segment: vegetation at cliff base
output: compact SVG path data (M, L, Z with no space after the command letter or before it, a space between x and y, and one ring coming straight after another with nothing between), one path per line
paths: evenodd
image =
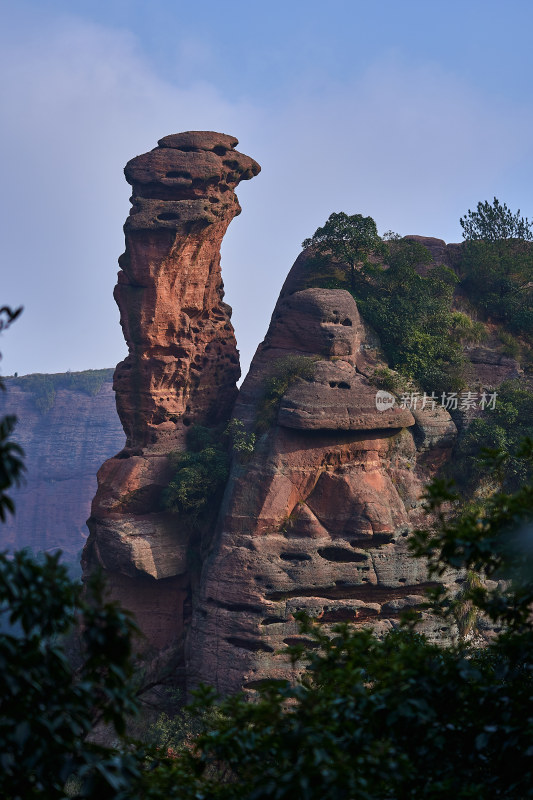
M7 800L28 800L32 798L65 798L65 784L75 778L76 796L96 798L129 798L132 780L141 774L139 756L126 750L101 746L86 740L99 720L112 726L118 742L124 737L126 718L138 709L132 652L132 636L136 630L128 614L104 600L102 584L96 578L90 581L84 592L81 585L70 580L66 568L59 563L59 555L47 555L40 564L21 550L11 559L0 553L0 617L10 625L0 633L0 764L0 795ZM81 648L74 664L67 650L67 635L76 628L81 638Z

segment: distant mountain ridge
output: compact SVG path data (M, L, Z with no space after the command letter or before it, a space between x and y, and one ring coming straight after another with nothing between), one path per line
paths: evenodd
M35 551L62 549L68 562L76 560L88 533L85 522L89 516L91 501L96 489L96 473L102 462L123 448L125 437L116 410L114 393L112 388L113 368L52 374L35 374L4 378L6 390L0 394L0 415L15 414L18 419L14 438L25 450L26 478L24 485L11 492L16 504L16 514L0 527L0 549L30 547Z

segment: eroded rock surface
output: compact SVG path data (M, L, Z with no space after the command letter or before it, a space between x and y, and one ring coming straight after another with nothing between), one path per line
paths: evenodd
M351 295L344 290L310 289L282 293L265 340L258 349L233 413L251 427L260 407L266 379L288 355L315 358L312 378L296 379L281 398L276 424L260 441L249 463L234 463L211 552L203 568L201 590L193 612L187 650L190 683L202 680L214 684L222 693L256 685L266 678L290 677L291 666L283 651L300 638L294 612L302 608L328 624L344 620L367 625L370 619L381 631L394 624L402 608L420 604L427 579L423 564L409 557L405 539L410 526L420 520L421 477L416 470L415 420L409 410L395 407L379 412L376 407L376 390L363 373L375 356ZM298 259L285 286L302 286L302 259ZM445 411L436 438L440 447L453 424ZM435 443L428 432L423 442L430 449ZM428 623L427 633L436 634Z
M220 268L220 246L229 222L241 211L234 189L240 181L252 178L261 170L256 162L236 150L237 139L215 132L188 132L164 137L155 149L131 160L125 167L126 180L132 185L132 207L124 228L127 248L119 260L120 268L115 294L129 354L116 368L114 379L117 408L127 438L125 450L102 466L98 474L98 487L89 522L90 535L84 554L84 569L90 572L97 564L110 574L114 595L135 612L150 642L159 647L176 642L183 631L185 609L190 591L186 554L192 530L181 520L161 509L161 492L172 476L167 456L172 451L185 449L186 431L192 423L213 426L228 419L236 398L240 367L229 306L225 303ZM150 607L158 621L152 625Z
M372 626L380 633L395 625L402 610L421 605L428 579L423 562L410 558L407 546L408 531L424 522L420 499L423 487L450 455L461 420L442 408L409 410L396 403L383 410L376 405L375 368L384 366L376 334L361 319L354 299L347 290L314 288L332 284L338 264L319 264L307 250L298 257L284 284L265 339L259 347L239 393L236 388L239 366L229 307L223 302L219 247L228 223L240 209L233 190L239 181L258 173L258 164L235 150L236 140L222 134L191 132L165 137L153 151L130 161L125 174L133 189L131 214L125 225L126 245L115 293L130 354L114 375L118 409L127 437L126 449L103 465L89 523L91 534L84 556L87 572L99 564L110 574L115 596L134 612L150 643L158 648L181 643L182 670L189 688L202 680L224 693L255 686L265 678L292 677L285 649L300 640L295 612L305 609L327 626L340 621ZM216 521L207 532L192 581L191 529L185 519L161 510L161 493L172 477L167 454L185 448L185 433L192 423L214 426L233 415L242 421L247 431L263 430L250 457L234 454L229 480ZM481 347L471 349L469 370L481 383L488 368L500 380L517 370L516 363ZM437 262L453 268L460 248L431 237L411 237L429 248ZM264 400L281 367L285 370L273 419ZM431 638L441 637L443 624L425 616L421 629ZM292 364L297 371L283 384Z

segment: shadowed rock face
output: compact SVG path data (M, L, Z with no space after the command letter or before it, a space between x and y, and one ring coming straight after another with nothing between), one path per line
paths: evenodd
M351 294L343 290L307 289L282 296L275 309L266 339L259 347L233 413L251 426L261 402L265 378L286 355L305 355L317 358L312 379L296 379L281 400L276 425L261 439L249 464L234 463L211 552L203 568L201 588L193 613L187 649L189 681L213 682L220 692L235 691L243 685L252 687L265 678L289 678L292 670L283 649L299 640L294 612L303 608L328 624L341 621L374 622L379 631L391 626L403 608L420 604L427 579L423 565L408 556L405 532L420 519L421 478L416 469L415 420L409 410L394 407L382 412L375 407L376 390L363 374L372 370L373 350ZM456 430L446 411L445 418L431 424L423 441L427 449L451 446L450 428ZM292 286L300 282L292 275ZM301 269L298 260L292 271Z
M223 286L220 270L220 246L229 222L241 211L234 189L240 181L252 178L261 171L257 162L235 150L236 138L213 132L188 132L164 137L155 149L131 160L125 167L126 180L132 185L132 207L124 228L127 249L118 261L121 268L114 293L129 354L116 368L114 379L117 408L127 439L123 452L104 463L98 474L98 488L88 523L90 534L83 560L86 573L98 565L109 573L114 595L135 613L151 644L161 647L176 642L183 631L190 585L186 553L191 532L182 520L161 510L161 493L171 477L167 453L185 448L186 429L193 423L212 426L228 420L237 395L236 382L241 373L229 306L223 302Z

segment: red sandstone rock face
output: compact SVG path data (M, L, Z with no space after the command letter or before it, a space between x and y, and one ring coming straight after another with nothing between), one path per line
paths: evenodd
M126 178L132 186L132 209L124 227L126 243L115 293L129 354L117 367L114 379L117 407L127 438L123 452L103 465L98 474L98 488L89 522L90 535L83 557L86 572L99 565L110 574L114 595L135 612L151 644L160 647L176 642L184 627L184 609L191 588L186 555L191 531L183 521L161 510L160 495L172 476L166 459L169 452L185 448L185 434L192 423L213 426L228 419L237 396L236 381L241 373L229 306L223 302L223 287L220 270L220 244L229 223L241 211L234 189L239 182L256 176L261 169L255 161L235 150L236 138L214 132L188 132L164 137L153 151L132 159L125 167Z
M159 497L171 477L166 454L184 446L185 429L193 422L211 425L230 417L236 396L237 354L227 306L223 303L218 248L229 221L240 210L233 190L238 181L256 175L260 167L234 150L237 141L221 134L192 132L163 138L155 150L133 160L126 166L126 177L133 187L132 210L125 227L126 245L115 293L130 354L116 371L117 405L128 439L124 452L101 467L85 556L86 571L98 564L110 573L115 596L134 612L150 643L158 648L184 641L183 662L189 687L202 679L224 693L255 686L264 678L291 677L291 665L282 651L300 639L294 613L303 608L327 625L343 620L372 625L377 632L393 627L402 609L419 605L428 579L422 563L409 557L406 542L408 529L421 523L420 492L437 467L449 456L457 430L447 411L412 413L396 406L381 412L375 404L376 391L369 380L379 360L377 337L360 318L354 299L344 290L316 289L308 252L298 258L283 287L267 336L259 348L232 412L252 430L264 396L266 380L286 357L305 356L313 362L313 377L294 380L281 399L273 427L261 437L249 462L235 460L198 584L192 581L188 549L192 532L182 519L160 511ZM452 265L458 248L436 239L413 237L427 245L438 262ZM426 618L424 631L431 637L441 632ZM488 364L486 354L472 354L472 364Z
M295 381L282 398L275 427L262 437L249 464L234 463L210 556L204 564L201 587L193 612L187 648L189 680L213 683L220 692L236 691L243 685L252 687L265 678L290 677L292 667L282 650L299 640L294 612L303 608L328 624L344 620L367 624L370 619L381 631L394 624L402 608L420 603L427 578L422 564L408 557L405 535L410 526L420 520L421 477L416 471L415 419L408 410L395 407L382 412L376 409L376 391L364 375L364 366L372 363L373 351L351 294L343 290L307 289L291 292L283 290L264 343L259 347L233 413L251 426L260 403L265 380L275 364L291 353L316 357L314 378ZM450 429L456 430L446 411L423 439L425 448L451 447ZM301 287L303 259L298 260L285 286Z
M241 210L234 190L239 181L259 174L259 164L234 149L238 141L231 137L210 132L190 132L164 137L154 150L131 160L125 167L126 178L133 188L131 212L125 224L126 250L119 262L121 267L115 292L129 355L117 368L115 378L118 411L127 436L127 449L164 453L183 445L185 426L193 422L212 424L227 418L236 398L236 381L240 374L235 338L230 319L231 310L223 301L223 286L220 271L220 246L228 224Z

